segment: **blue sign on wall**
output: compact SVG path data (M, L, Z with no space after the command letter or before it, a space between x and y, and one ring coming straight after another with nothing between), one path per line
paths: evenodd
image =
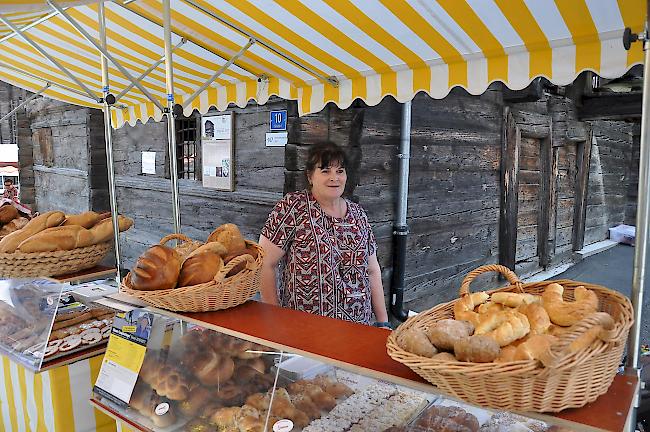
M287 110L280 110L278 111L270 111L270 131L287 131Z

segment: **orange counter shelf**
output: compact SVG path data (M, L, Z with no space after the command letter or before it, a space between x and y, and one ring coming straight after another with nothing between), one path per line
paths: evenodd
M386 340L390 332L386 330L337 320L282 308L252 301L225 311L201 313L173 313L166 311L160 312L189 322L268 345L277 349L286 349L362 374L399 383L432 393L441 392L405 366L391 359L386 352ZM619 376L615 378L608 392L589 405L578 409L570 409L554 415L533 415L539 418L584 431L594 430L623 431L632 405L637 385L637 377ZM110 412L110 408L101 407ZM113 412L116 417L123 417Z

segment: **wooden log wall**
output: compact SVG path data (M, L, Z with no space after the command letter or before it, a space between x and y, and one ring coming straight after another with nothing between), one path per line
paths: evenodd
M589 181L589 189L584 240L585 246L608 238L608 228L624 223L626 219L626 211L629 187L632 176L633 133L634 127L632 123L616 121L596 121L590 122L596 142L592 145Z
M250 105L246 108L232 108L227 111L234 113L235 140L235 192L227 192L204 188L199 180L179 179L182 232L192 238L204 241L212 230L222 223L231 222L238 224L246 238L257 240L261 229L272 207L283 196L285 153L283 147L265 147L265 133L269 131L270 110L287 109L288 101L274 100L263 106ZM157 243L164 236L173 232L171 196L171 183L168 178L167 129L165 121L159 122L151 121L145 124L138 123L135 127L127 126L114 131L114 151L118 205L119 211L135 219L135 226L124 235L123 250L125 266L130 267L146 248ZM141 174L141 155L143 151L156 151L156 174Z
M637 198L638 194L638 185L640 142L640 123L633 125L632 134L632 153L631 151L629 166L630 166L629 181L626 204L625 219L625 224L632 225L636 225Z
M35 197L35 209L42 212L54 209L62 209L68 212L80 212L92 209L103 210L109 208L108 200L105 149L103 134L103 119L100 111L71 105L45 98L38 98L30 103L28 109L32 142Z

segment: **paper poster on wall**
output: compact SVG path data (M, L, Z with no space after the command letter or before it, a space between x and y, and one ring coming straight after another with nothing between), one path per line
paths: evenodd
M156 174L155 166L156 152L142 152L142 174Z
M230 191L234 190L234 167L233 158L234 154L233 145L233 117L231 113L226 115L211 115L202 117L202 170L203 174L202 178L204 187Z

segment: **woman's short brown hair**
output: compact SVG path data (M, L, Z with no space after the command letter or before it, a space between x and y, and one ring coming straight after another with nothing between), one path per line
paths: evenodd
M316 168L323 169L335 165L346 168L348 161L347 155L343 148L331 141L324 141L311 146L308 153L305 171L306 176L309 176Z

